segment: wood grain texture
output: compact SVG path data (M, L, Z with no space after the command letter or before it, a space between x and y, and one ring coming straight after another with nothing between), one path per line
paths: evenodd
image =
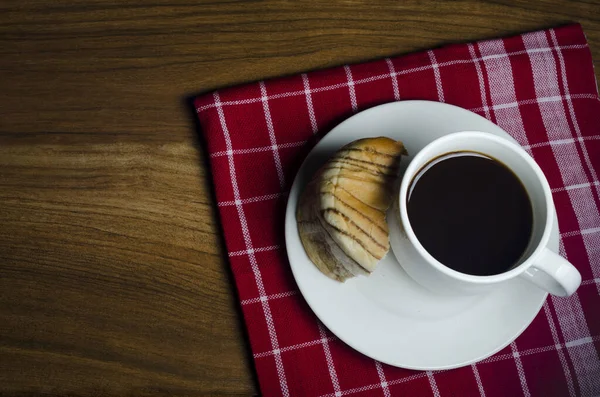
M542 28L575 21L583 24L599 72L600 50L600 1L418 1L374 0L318 1L155 1L4 0L0 8L0 393L26 395L44 393L79 395L252 395L258 391L224 251L206 161L187 99L194 94L237 83L408 52L453 42L463 42Z

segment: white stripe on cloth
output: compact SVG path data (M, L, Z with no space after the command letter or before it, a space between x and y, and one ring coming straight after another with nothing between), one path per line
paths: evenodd
M380 362L375 360L375 363L378 375L380 380L380 384L383 391L384 397L391 397L391 395L382 366Z
M600 227L596 227L594 228L584 229L575 231L565 232L560 234L561 237L571 237L581 235L585 236L586 235L595 234L600 232Z
M319 339L311 341L302 343L295 345L288 346L273 350L265 352L257 353L253 354L253 358L262 358L277 354L280 354L284 352L300 349L317 345L322 344L324 340L322 339ZM326 337L326 341L332 341L336 339L333 337Z
M600 135L596 135L592 136L588 136L575 139L576 138L570 138L551 140L534 144L529 145L525 147L526 149L533 148L538 148L540 147L551 146L569 144L573 144L577 141L582 142L588 141L599 140L600 139Z
M323 350L325 357L330 377L334 391L336 396L341 396L341 390L331 352L329 348L329 341L326 334L325 330L320 322L318 325L319 332L321 339Z
M432 371L426 371L426 374L431 388L433 393L434 397L440 397L440 393Z
M241 303L243 305L253 304L265 301L266 300L270 300L279 299L291 296L297 295L298 292L294 290L295 291L291 291L285 292L254 298L242 300Z
M288 192L283 192L279 193L275 193L261 196L257 196L245 199L239 199L232 201L228 201L218 202L218 206L220 207L236 205L266 201L275 199L286 196Z
M594 395L600 393L600 384L596 381L600 376L600 360L595 347L588 344L576 347L566 348L574 368L576 380L583 395ZM577 293L568 298L551 298L556 310L560 327L565 340L572 340L590 337L590 332ZM561 96L556 64L552 52L536 53L528 52L533 75L536 96ZM564 185L573 185L588 182L577 148L573 145L551 146L558 165ZM568 139L573 137L562 102L544 102L538 104L549 140ZM576 189L567 191L581 230L600 225L600 216L594 202L591 189ZM523 42L527 50L549 45L546 34L542 31L522 35ZM594 258L596 247L590 247L583 238L588 258ZM560 246L563 256L566 255L562 239ZM592 270L599 265L592 264Z
M598 284L600 284L600 278L597 278L588 280L582 282L581 285Z
M567 361L564 351L560 347L560 342L556 328L549 306L547 299L543 306L546 317L551 331L552 337L556 347L560 362L564 372L567 383L570 397L576 397L576 392L574 387L573 380Z
M398 101L400 100L399 88L395 69L392 61L389 57L385 59L387 65L390 72L390 77L392 82L394 97L395 100Z
M231 257L246 255L253 255L254 253L272 251L281 248L279 245L275 245L271 246L255 248L250 248L245 250L229 252L228 256Z
M275 164L280 185L282 189L285 187L285 179L281 162L277 145L276 138L273 125L269 107L268 102L268 97L266 87L264 81L261 81L259 84L261 92L263 108L264 113L268 131Z
M439 102L445 102L444 98L444 94L441 76L439 68L440 67L437 62L434 52L430 49L428 52L435 79L438 97Z
M577 189L590 187L592 185L599 185L600 183L599 181L592 181L594 182L574 185L551 189L552 193Z
M242 204L236 206L246 248L258 291L261 297L266 296L266 294L258 264L254 255L250 233ZM268 300L263 300L262 306L269 334L272 349L276 350L279 348L276 331L269 305ZM232 144L223 109L219 104L220 100L218 92L214 92L214 99L226 145L228 151L232 151ZM280 354L275 354L275 362L277 370L281 392L282 396L289 396L289 390L288 388L282 359ZM235 168L234 157L232 154L228 156L230 176L235 200L240 200L240 194L237 182L237 178Z
M512 342L510 345L512 353L517 370L521 385L524 397L530 397L531 395L528 387L524 369L516 344L516 342Z
M490 55L507 54L502 40L481 42L478 47L484 61L484 66L487 72L488 85L490 92L491 103L492 107L502 104L509 104L517 102L511 63L509 58L504 56L491 58L486 58L486 55ZM529 144L525 131L520 111L518 107L497 108L493 108L497 124L515 138L522 147Z
M349 92L350 100L353 112L355 112L358 110L357 101L354 85L355 85L350 67L351 66L345 65L344 68L346 74L347 80L347 84Z
M476 364L472 364L471 367L477 384L479 392L481 397L485 397L485 393L482 381L481 380Z
M317 134L318 130L318 125L317 123L313 105L312 100L309 80L307 74L305 73L301 75L303 82L304 90L306 98L307 108L312 129L312 134Z
M586 337L579 340L572 341L565 343L566 348L592 343L594 342L594 338L590 337Z
M512 108L524 105L529 105L536 104L544 102L558 102L566 99L566 96L553 96L551 97L543 97L525 100L515 101L515 102L499 104L488 107L474 108L468 110L475 112L487 111L491 109L494 110ZM596 96L592 94L574 94L569 96L569 98L574 99L584 99L599 100ZM544 145L544 143L540 143L537 145ZM529 147L527 144L525 147ZM532 145L531 147L536 147ZM588 137L584 137L587 139Z
M234 149L230 151L220 151L209 154L212 159L213 158L230 155L235 154L233 155L242 154L249 154L267 151L273 150L273 146L262 146L264 147L259 147L243 149ZM277 144L277 149L282 149L298 147L303 145L307 143L307 141L300 141L296 142L280 144Z
M473 44L468 44L468 49L474 64L477 72L481 98L482 104L482 109L485 113L486 118L491 121L491 116L489 110L487 102L487 96L485 87L485 83L480 63L481 61L477 60L476 53Z

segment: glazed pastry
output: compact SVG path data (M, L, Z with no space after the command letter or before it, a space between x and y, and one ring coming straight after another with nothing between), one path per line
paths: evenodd
M308 256L321 272L331 278L342 282L353 276L370 274L389 249L389 234L385 215L392 198L393 183L397 176L401 155L406 153L402 142L383 137L357 140L343 147L317 172L302 194L297 211L297 218L300 237Z

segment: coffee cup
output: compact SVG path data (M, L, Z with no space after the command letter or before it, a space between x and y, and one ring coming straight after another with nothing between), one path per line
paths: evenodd
M488 292L504 283L512 282L519 277L533 284L532 289L537 287L557 296L568 296L574 293L581 283L581 275L572 264L548 248L552 230L556 223L554 205L550 188L547 180L537 163L518 145L504 138L488 133L473 131L451 133L430 143L415 155L403 176L394 211L398 221L400 238L392 240L392 248L402 267L414 280L431 291L442 294L475 294ZM432 162L452 153L473 153L493 159L501 163L513 173L520 181L531 203L531 221L529 238L523 251L510 266L500 273L487 275L471 274L455 270L435 258L424 246L419 239L411 222L407 204L416 178L423 174ZM479 265L485 267L486 262Z

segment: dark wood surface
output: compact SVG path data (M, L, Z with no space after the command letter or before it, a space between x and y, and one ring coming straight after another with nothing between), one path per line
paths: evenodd
M185 99L194 94L237 83L408 52L449 43L493 37L573 22L583 24L599 72L600 50L600 2L540 1L325 1L155 1L4 0L0 6L0 394L139 395L170 394L203 395L252 395L258 391L220 232L205 156L198 140L193 115Z

